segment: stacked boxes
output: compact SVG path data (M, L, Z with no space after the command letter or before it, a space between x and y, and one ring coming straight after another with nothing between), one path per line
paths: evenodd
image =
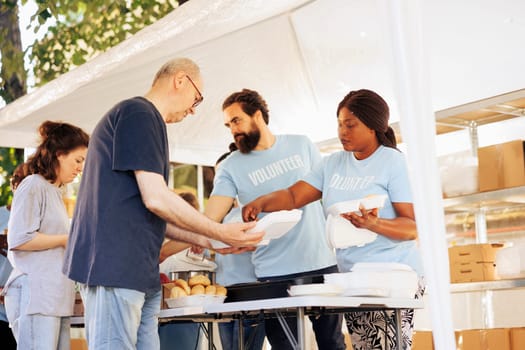
M510 337L511 349L514 350L521 349L525 349L525 327L520 327L518 328L511 328L510 331Z
M459 330L455 331L456 345L456 350L521 350L525 349L525 327L518 327L514 328L475 329L467 330ZM412 350L434 350L432 331L414 331L412 341Z
M497 251L503 247L503 244L495 243L487 243L485 244L475 244L456 246L449 248L450 277L452 283L472 282L497 280L495 260Z
M510 333L508 328L496 328L494 329L480 329L456 331L456 338L457 350L514 350L510 344Z
M500 144L484 147L478 149L478 173L479 191L481 192L501 189L525 185L525 143L521 139Z
M413 332L412 341L412 345L411 349L414 350L434 350L433 338L432 333L431 331L422 331L418 330Z

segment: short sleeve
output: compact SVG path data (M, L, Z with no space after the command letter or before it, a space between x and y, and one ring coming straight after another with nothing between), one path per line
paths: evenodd
M407 166L406 159L402 153L398 153L392 163L392 169L391 174L388 185L388 190L390 199L392 202L403 203L410 203L413 201L411 191L410 183Z
M223 160L223 164L218 170L214 180L214 184L212 192L212 195L216 195L230 197L234 198L237 196L238 192L237 188L233 179L231 175L225 168L227 168L227 163L228 159L224 161Z
M314 164L311 170L302 180L307 183L314 187L320 191L323 192L324 175L325 164L328 158L324 158Z
M316 165L322 161L322 157L320 152L318 148L315 144L312 143L310 139L306 138L308 143L309 149L309 155L310 153L312 167Z
M41 214L43 202L43 193L37 185L37 181L33 178L27 177L17 188L12 205L8 229L8 245L10 249L15 248L31 240L36 236L36 232L40 229Z
M164 140L162 125L158 122L159 117L145 109L143 110L128 112L123 112L115 126L113 144L113 170L127 171L144 170L164 175L164 164L165 166L163 138Z

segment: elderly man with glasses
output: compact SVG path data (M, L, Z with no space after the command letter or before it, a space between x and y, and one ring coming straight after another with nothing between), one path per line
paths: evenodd
M246 234L245 231L253 227L254 223L219 224L201 214L168 188L169 160L166 124L182 121L188 114L194 114L196 106L203 101L202 84L199 67L190 59L180 58L168 62L159 69L149 91L142 97L135 97L119 102L101 119L92 134L72 223L69 241L66 250L63 272L71 279L81 284L81 292L85 307L85 321L89 349L159 349L157 318L161 302L161 295L158 263L161 244L166 237L208 247L208 237L220 240L232 246L252 246L261 240L263 234Z

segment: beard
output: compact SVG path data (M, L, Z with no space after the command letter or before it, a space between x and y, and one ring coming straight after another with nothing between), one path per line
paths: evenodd
M245 154L251 152L257 145L260 139L260 134L259 130L255 129L247 133L239 133L234 136L235 142L240 152Z

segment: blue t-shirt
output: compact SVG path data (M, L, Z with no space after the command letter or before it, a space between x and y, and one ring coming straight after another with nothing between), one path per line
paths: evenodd
M100 286L124 288L147 292L160 289L158 264L160 248L164 238L166 222L150 211L144 206L134 172L140 170L161 174L167 183L169 171L169 155L166 126L164 120L152 103L141 97L135 97L121 102L111 109L97 125L91 137L75 210L64 265L64 273L74 280L92 286Z
M247 203L262 195L291 186L309 172L315 163L321 162L320 152L307 137L299 135L278 135L273 146L268 149L260 151L255 151L245 154L235 151L221 163L214 181L213 195L225 196L238 199L242 203ZM316 201L301 208L303 212L301 221L287 233L278 239L271 240L267 246L259 246L252 255L252 261L255 267L255 273L258 278L279 276L312 271L335 265L336 261L333 252L329 247L325 234L325 219L320 202Z
M412 199L405 157L401 152L392 148L380 146L371 156L363 160L357 160L352 152L341 151L324 158L322 163L317 164L311 173L304 178L306 182L323 192L322 200L325 210L337 202L360 199L370 195L379 195L386 194L388 198L379 213L380 217L390 219L395 218L396 214L392 203L412 203ZM424 274L419 251L415 240L405 241L391 239L379 234L376 240L361 247L351 247L343 249L337 249L337 257L339 268L342 272L349 271L356 262L397 262L409 265L419 274Z
M217 265L216 274L216 280L218 284L227 286L235 284L251 282L257 281L257 279L254 266L252 262L252 251L239 254L227 254L223 255L216 252L215 261ZM240 207L235 207L223 218L223 223L236 222L242 222L242 215Z

